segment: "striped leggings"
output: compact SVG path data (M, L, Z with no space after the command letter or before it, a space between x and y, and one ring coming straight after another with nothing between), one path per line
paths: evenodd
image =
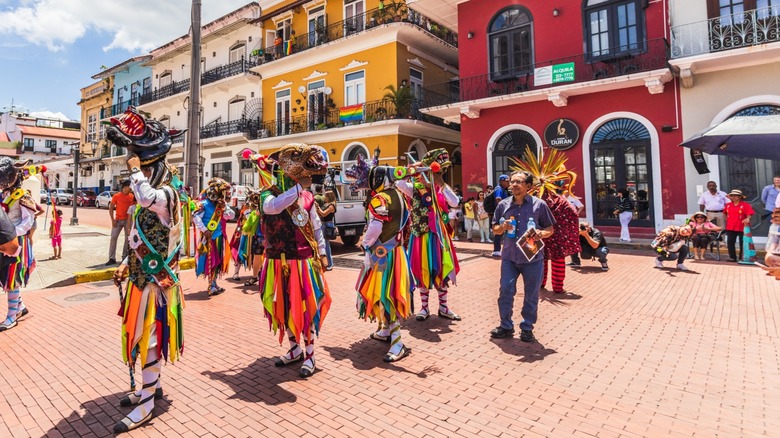
M545 257L542 281L542 288L544 288L547 282L548 262L552 266L551 277L551 282L554 293L564 293L564 282L566 269L565 268L565 259L549 259Z

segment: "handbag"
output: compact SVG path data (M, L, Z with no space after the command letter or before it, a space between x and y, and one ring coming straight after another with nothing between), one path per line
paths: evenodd
M485 212L485 213L480 214L479 217L480 220L488 219L489 218L489 214Z
M337 230L335 226L332 222L328 222L324 224L325 226L324 233L324 237L329 240L333 240L337 238Z

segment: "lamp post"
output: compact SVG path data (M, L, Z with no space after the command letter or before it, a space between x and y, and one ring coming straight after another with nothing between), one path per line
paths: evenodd
M71 200L73 211L70 223L71 226L78 225L77 210L78 184L78 180L80 169L81 152L80 149L80 142L77 142L70 145L77 148L73 150L74 156L74 182L73 195ZM92 156L94 156L97 149L97 142L91 141Z
M381 152L381 150L379 146L377 146L374 150L374 157L378 162Z

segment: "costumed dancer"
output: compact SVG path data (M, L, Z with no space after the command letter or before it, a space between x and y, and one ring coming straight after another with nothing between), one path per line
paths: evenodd
M0 162L0 190L2 190L2 206L14 226L19 246L19 252L14 256L0 255L0 284L7 295L8 308L6 317L0 325L0 332L16 327L20 318L26 316L29 312L21 299L20 288L28 283L30 275L35 268L36 262L33 253L31 234L37 211L36 204L29 192L21 187L23 181L30 176L46 169L38 166L31 166L29 161L17 162L8 157L1 157Z
M260 191L255 189L250 189L248 193L246 202L249 207L249 213L242 227L243 234L249 241L249 252L248 257L252 270L253 276L246 281L243 286L251 286L257 284L259 275L263 260L265 241L262 231L262 217L260 209Z
M305 189L310 188L312 175L324 175L327 170L327 163L320 147L303 144L287 144L267 158L258 155L253 157L260 171L261 191L260 208L263 220L263 233L265 237L265 258L259 278L259 289L270 328L279 335L280 344L286 334L290 344L290 350L276 361L276 367L303 361L299 374L303 379L311 376L316 370L314 351L314 339L318 336L331 303L330 294L323 275L327 262L324 238L320 220L314 205L313 195Z
M451 238L453 231L449 225L448 211L459 204L458 196L454 192L443 180L442 174L450 166L449 155L444 148L430 150L418 164L431 170L419 174L414 182L400 181L395 185L400 191L410 198L412 203L411 216L411 232L407 246L407 256L410 261L416 287L421 299L421 309L416 316L417 321L424 321L430 316L429 305L429 292L432 287L437 290L439 298L438 316L454 320L462 319L450 309L447 302L449 286L456 284L456 276L459 271L458 259Z
M557 150L551 150L542 161L537 159L531 148L527 147L523 158L509 157L512 164L509 168L514 171L524 171L534 176L535 184L528 192L545 201L550 209L555 220L554 233L549 237L545 238L544 263L541 288L545 288L548 272L551 266L551 280L553 292L557 294L565 293L564 284L566 269L565 258L573 254L578 254L582 251L579 236L579 218L576 210L566 198L558 194L559 182L568 186L570 190L576 180L576 174L566 170L565 163L567 159L565 155Z
M230 245L232 254L232 260L235 268L234 273L231 279L236 281L240 280L239 271L242 266L245 270L249 268L250 243L251 236L244 235L242 228L248 217L251 212L249 204L246 201L241 208L237 216L237 222L236 227L230 241Z
M362 242L362 247L365 253L365 262L357 281L357 308L361 318L379 322L378 330L370 335L371 339L389 343L391 347L384 358L384 362L395 362L409 355L412 351L402 342L400 330L400 320L407 318L411 311L411 294L414 288L414 281L402 241L402 231L409 218L409 211L405 198L394 186L394 178L403 178L407 170L402 167L377 166L376 160L370 166L358 156L358 163L346 172L348 177L354 178L353 190L370 188L372 194L367 204L368 226Z
M131 392L119 400L121 406L137 406L129 414L114 426L114 433L127 432L152 419L155 400L163 398L160 377L162 359L174 363L183 351L183 316L184 298L178 275L178 263L182 234L179 196L173 185L176 179L172 170L164 160L171 147L172 139L181 135L184 131L168 131L162 123L152 119L147 119L130 107L122 116L111 119L111 125L107 130L107 138L118 146L127 147L130 152L127 162L133 191L138 202L132 218L132 225L129 237L130 254L115 271L114 280L118 286L127 277L128 282L123 302L122 345L123 360L132 370L139 359L142 366L142 386L139 391Z
M196 201L197 209L192 216L192 221L201 234L201 239L197 249L196 275L205 277L209 280L208 289L208 296L221 294L225 289L217 285L217 279L229 271L229 264L232 258L230 247L227 243L226 234L226 221L235 218L235 212L227 206L225 199L230 191L230 185L220 178L212 178L202 193L199 201Z

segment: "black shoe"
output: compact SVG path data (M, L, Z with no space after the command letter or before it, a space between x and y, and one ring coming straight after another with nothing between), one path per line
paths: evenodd
M609 270L608 264L605 262L603 263L601 263L601 265L602 271L606 271Z
M521 334L520 339L523 342L527 342L529 343L536 342L536 339L533 334L532 330L521 330Z
M112 259L107 260L109 261L104 265L108 266L117 264L116 260L112 258Z
M732 258L730 258L726 261L729 262L737 262L737 260Z
M126 407L130 406L134 406L138 404L141 400L141 396L136 396L134 392L131 392L120 399L120 406ZM154 400L159 400L163 398L163 393L162 388L156 388L154 395Z
M490 336L493 338L504 338L513 336L514 332L515 332L514 329L506 329L502 327L499 326L494 329L490 332Z
M17 316L17 320L22 317L26 316L29 312L29 311L25 306L25 308L21 310Z
M570 262L565 264L567 265L566 266L576 267L580 267L581 265L580 263Z

